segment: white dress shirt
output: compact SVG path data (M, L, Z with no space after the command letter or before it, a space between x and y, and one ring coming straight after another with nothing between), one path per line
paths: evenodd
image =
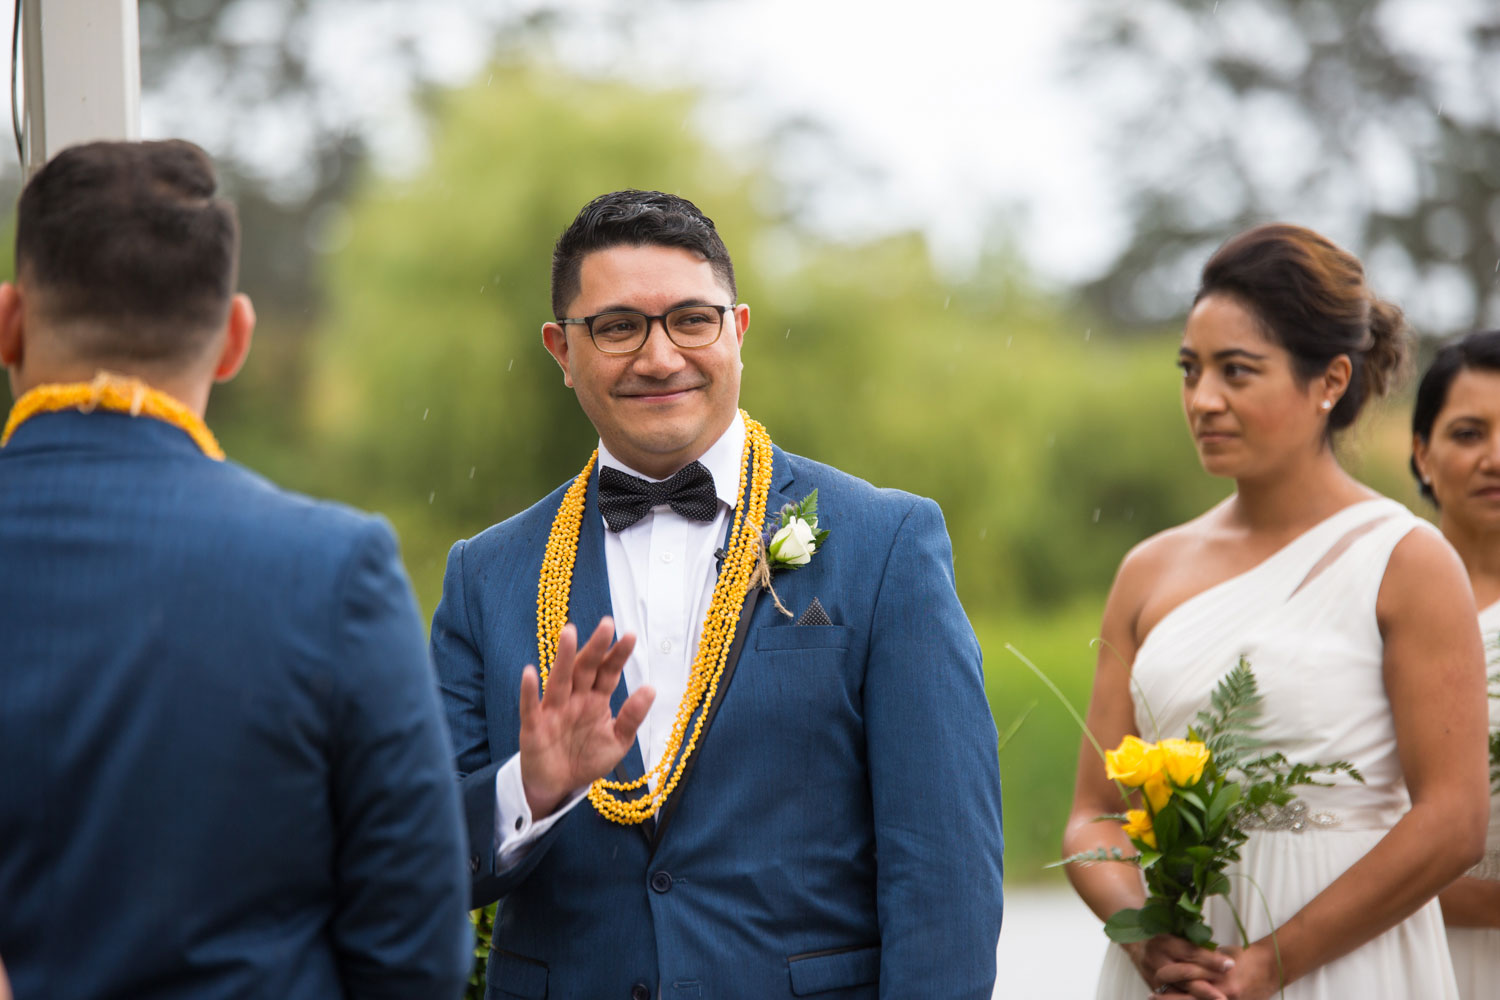
M605 529L605 560L616 634L634 633L638 642L622 673L631 692L648 683L655 688L655 699L636 735L647 773L662 759L683 696L719 571L714 551L724 546L733 509L738 502L742 453L747 431L738 413L729 427L699 460L711 474L720 506L713 521L702 522L682 517L665 504L653 508L640 521L617 533ZM517 864L529 846L584 797L587 787L578 789L560 808L546 818L534 819L526 802L517 753L496 772L498 868ZM654 481L616 459L600 441L598 464ZM577 622L581 641L598 623Z

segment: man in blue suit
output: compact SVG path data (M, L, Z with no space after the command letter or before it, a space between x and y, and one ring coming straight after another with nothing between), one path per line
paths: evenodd
M954 590L950 544L936 503L869 484L773 446L761 425L738 410L741 348L750 308L737 302L731 259L711 221L687 200L656 192L620 191L590 202L558 240L553 259L552 310L542 338L601 440L580 476L524 512L452 548L431 636L464 792L475 906L499 899L486 996L533 998L989 998L1001 915L1002 836L996 734L983 691L980 650ZM593 635L580 649L576 626Z
M201 150L184 142L88 144L63 151L26 185L18 209L15 282L0 285L0 350L16 399L0 446L0 948L18 1000L457 998L472 960L461 813L422 625L388 526L356 511L290 494L225 460L202 418L212 382L232 377L245 357L255 319L248 298L234 294L238 234L233 207L215 196L214 170Z

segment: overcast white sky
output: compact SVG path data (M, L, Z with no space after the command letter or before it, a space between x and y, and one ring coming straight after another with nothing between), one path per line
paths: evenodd
M926 231L939 262L961 274L999 217L1041 277L1065 281L1089 277L1106 265L1125 238L1118 166L1107 162L1104 141L1127 80L1073 82L1066 74L1086 0L629 0L498 0L321 0L303 36L325 101L315 112L325 122L353 125L372 139L380 163L395 171L420 167L425 148L421 119L409 102L399 53L408 41L430 77L455 86L476 78L493 52L479 19L546 8L568 15L550 55L569 66L618 68L619 75L651 84L694 84L705 93L699 124L704 136L731 151L754 150L775 126L798 116L819 121L827 138L801 156L777 164L785 179L816 191L809 220L832 235L865 236L893 227ZM233 151L292 189L307 176L298 153L313 129L310 120L269 107L226 115L216 94L218 70L206 57L142 101L144 135L188 135L216 154ZM1254 5L1224 0L1159 26L1162 46L1179 55L1225 36L1267 58L1297 58L1305 42L1257 29ZM1464 12L1494 0L1396 0L1384 9L1401 36L1441 67ZM1291 165L1313 145L1281 119L1247 123L1266 171L1297 184ZM267 58L273 57L286 7L280 0L241 0L227 28L239 41L264 43ZM1399 203L1415 183L1377 150L1368 158L1373 192ZM1173 158L1168 138L1191 142L1197 133L1186 127L1176 137L1143 137L1143 149ZM1346 239L1331 212L1304 220ZM620 32L621 11L630 10L634 34ZM1462 105L1463 87L1452 87L1454 109Z
M820 120L839 156L808 160L822 176L807 178L807 163L781 165L797 181L821 180L813 222L834 235L862 236L891 227L927 231L939 261L960 271L971 261L994 214L1005 211L1026 254L1046 275L1069 280L1103 266L1123 232L1110 210L1108 179L1092 146L1099 117L1062 79L1061 50L1079 1L950 0L898 3L893 0L708 0L639 3L637 36L651 39L645 46L622 39L612 0L512 0L506 11L561 6L572 15L555 53L569 65L619 67L648 84L697 84L704 89L703 134L731 151L753 147L772 127L796 115ZM416 8L407 0L325 0L308 38L314 60L336 82L341 106L327 113L370 126L378 154L395 169L419 165L423 147L419 122L401 111L400 76L391 73L392 39L414 27L422 62L442 81L458 85L472 79L491 55L471 16L481 0L432 0ZM142 103L145 135L190 134L213 152L229 144L265 159L269 173L285 167L300 124L279 115L207 121L198 110L207 67ZM246 41L275 39L280 15L276 0L249 0L230 29Z

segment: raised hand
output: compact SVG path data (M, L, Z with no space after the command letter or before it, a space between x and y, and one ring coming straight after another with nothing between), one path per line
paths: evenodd
M611 618L605 616L583 647L578 649L576 626L569 624L563 628L544 695L538 696L540 684L537 670L528 664L523 673L520 690L520 763L523 786L533 817L549 815L574 791L611 772L629 750L655 696L649 685L632 692L615 716L609 704L636 639L629 633L610 643L615 630Z

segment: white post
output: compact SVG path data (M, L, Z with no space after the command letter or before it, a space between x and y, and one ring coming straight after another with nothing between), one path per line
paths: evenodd
M23 149L27 177L65 146L96 140L138 139L140 134L140 54L137 0L22 0L22 66L24 73Z

